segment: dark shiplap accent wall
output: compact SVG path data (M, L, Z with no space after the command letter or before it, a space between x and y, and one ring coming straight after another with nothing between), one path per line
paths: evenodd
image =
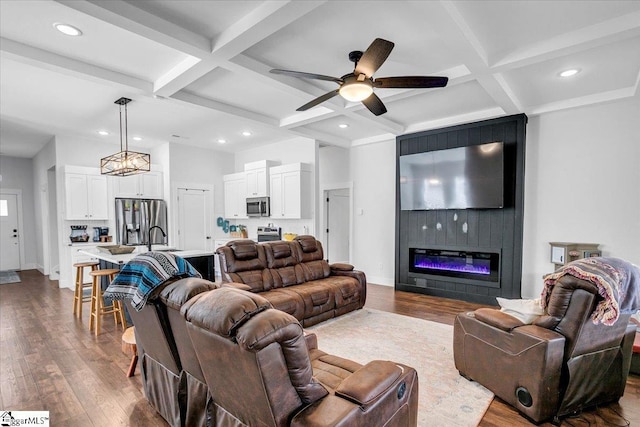
M496 304L495 297L520 298L521 285L524 183L526 114L505 117L401 136L397 137L396 182L396 251L395 274L396 289L486 304ZM429 151L469 146L498 141L504 142L505 164L505 209L434 210L426 211L400 211L399 156ZM480 283L476 281L419 274L409 272L409 247L498 252L501 256L501 278L499 283ZM467 233L463 233L462 226L466 221L468 228ZM439 222L443 228L438 232L435 225Z

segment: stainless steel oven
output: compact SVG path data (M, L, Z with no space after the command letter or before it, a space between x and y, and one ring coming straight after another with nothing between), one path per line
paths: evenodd
M258 242L273 241L281 240L281 227L275 227L270 225L265 227L258 227L257 232Z
M249 217L270 217L270 210L269 197L256 197L254 198L246 198L246 212Z

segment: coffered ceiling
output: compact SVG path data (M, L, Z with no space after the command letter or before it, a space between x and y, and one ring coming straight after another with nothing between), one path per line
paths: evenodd
M308 1L72 0L44 1L1 0L0 5L0 152L5 155L31 157L55 134L70 134L114 144L118 143L118 108L113 101L123 96L134 99L129 105L129 134L143 139L130 145L149 147L169 141L232 152L301 136L344 147L389 139L401 134L521 112L532 115L640 95L640 1ZM273 67L340 77L354 70L347 53L366 49L377 36L395 42L395 48L375 76L434 75L450 77L448 87L436 89L375 89L389 111L377 118L359 103L350 103L338 96L306 112L296 112L296 108L337 87L333 82L300 79L268 73ZM67 36L54 29L53 23L67 23L83 31L80 37ZM561 78L558 73L571 67L581 70L573 78ZM97 130L108 130L111 135L100 137Z

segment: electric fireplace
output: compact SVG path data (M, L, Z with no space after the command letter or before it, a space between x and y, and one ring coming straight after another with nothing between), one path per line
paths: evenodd
M499 253L432 249L414 248L410 248L409 264L409 271L415 273L444 276L484 281L493 282L499 282L499 264L500 258Z

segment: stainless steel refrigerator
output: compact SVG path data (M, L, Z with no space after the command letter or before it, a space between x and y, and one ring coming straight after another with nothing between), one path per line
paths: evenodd
M150 237L153 244L167 244L167 239L158 228L152 229L149 237L149 229L155 226L159 226L168 237L167 220L167 209L165 201L152 199L131 199L115 198L116 222L116 238L118 244L127 245L147 245Z

